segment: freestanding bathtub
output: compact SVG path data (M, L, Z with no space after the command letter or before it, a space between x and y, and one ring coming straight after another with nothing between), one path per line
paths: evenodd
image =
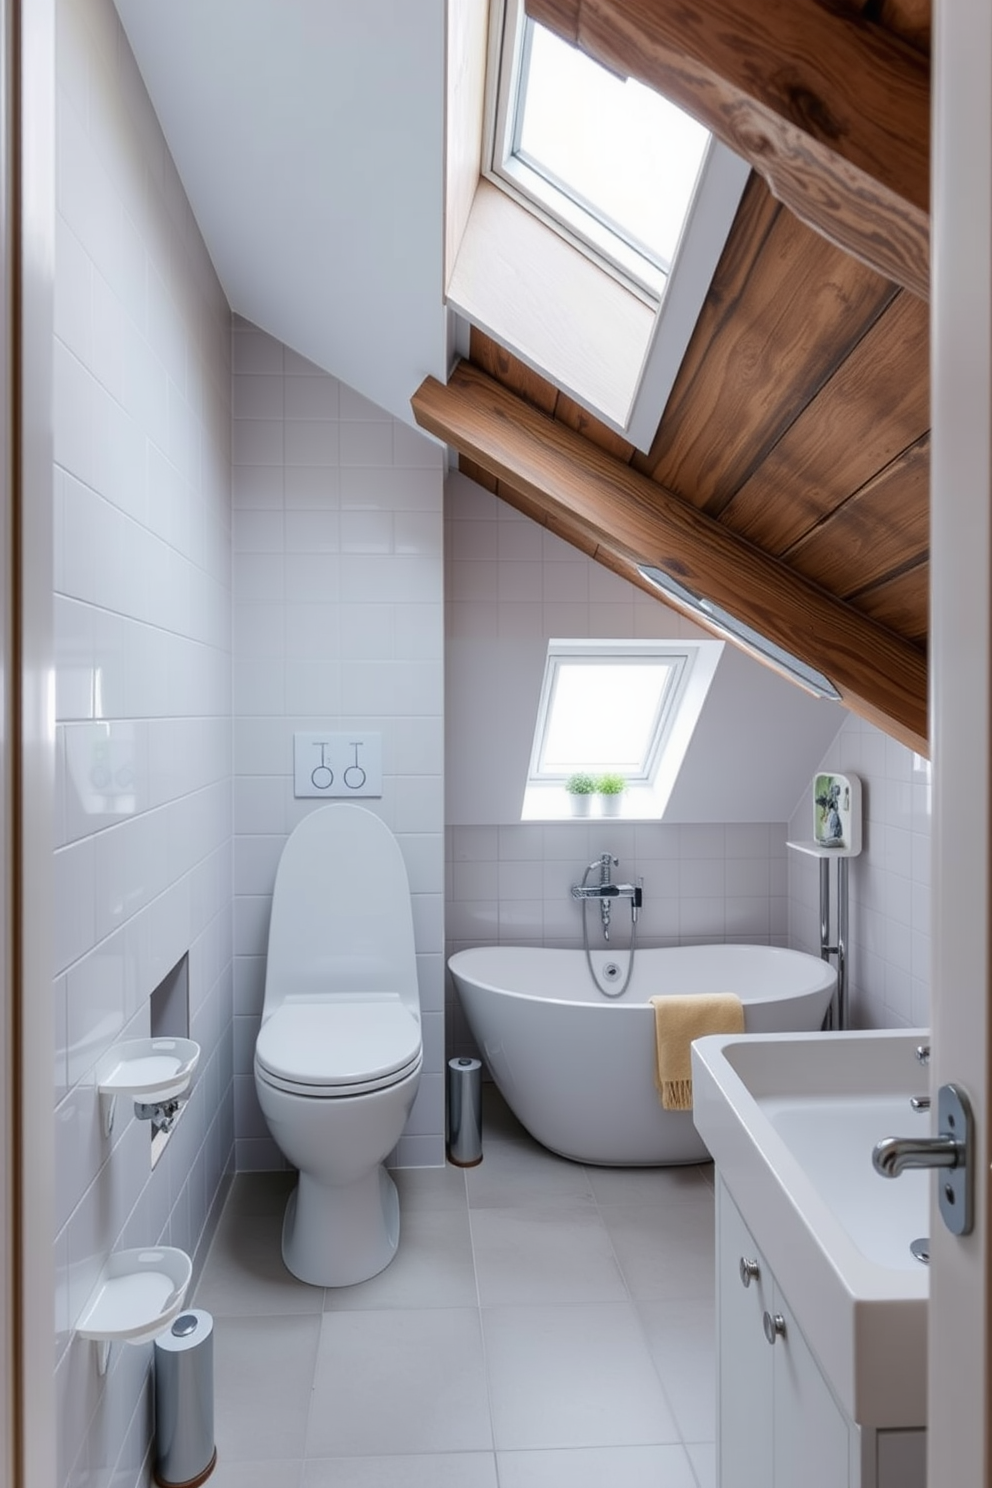
M821 1027L837 978L832 965L804 953L766 946L721 944L637 950L631 982L621 998L611 1001L593 986L583 951L503 946L466 949L451 956L448 962L471 1029L494 1080L514 1114L537 1141L564 1157L590 1164L628 1166L679 1164L707 1160L708 1153L688 1113L663 1110L654 1082L654 1011L646 999L666 993L736 992L744 1005L745 1032L815 1031ZM626 971L626 952L593 951L593 964L600 979L610 962Z

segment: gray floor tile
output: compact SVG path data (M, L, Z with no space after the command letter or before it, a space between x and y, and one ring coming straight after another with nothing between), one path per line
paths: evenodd
M713 1320L712 1177L709 1165L664 1169L601 1169L561 1160L527 1137L492 1086L485 1086L484 1160L480 1167L395 1170L402 1215L400 1251L385 1272L358 1287L324 1290L299 1284L283 1267L280 1250L282 1217L295 1173L245 1173L234 1180L195 1298L216 1317L217 1488L498 1488L714 1488L715 1344Z
M218 1457L225 1462L290 1461L303 1458L321 1322L320 1316L227 1317L215 1319L214 1350L215 1372L215 1420Z
M615 1258L610 1237L598 1212L584 1203L568 1205L564 1201L548 1209L534 1205L522 1209L482 1208L473 1211L471 1224L481 1304L485 1307L505 1304L613 1301L627 1301L629 1296Z
M686 1453L680 1445L667 1446L593 1447L537 1451L501 1452L497 1454L500 1488L697 1488Z
M306 1456L310 1457L491 1450L492 1441L478 1309L409 1309L331 1312L324 1315Z
M698 1443L688 1445L686 1449L688 1453L695 1472L698 1488L717 1488L716 1467L716 1451L714 1443Z
M478 1296L468 1215L463 1198L461 1213L451 1209L413 1209L402 1212L399 1246L395 1257L384 1270L368 1280L355 1286L326 1289L323 1306L329 1311L406 1307L476 1307Z
M496 1468L493 1453L453 1453L313 1459L307 1462L303 1488L497 1488Z
M447 1210L464 1211L467 1203L465 1181L465 1170L449 1164L441 1168L413 1168L392 1170L391 1175L396 1183L400 1199L401 1215L417 1210Z
M586 1305L483 1308L483 1324L496 1445L499 1450L676 1443L680 1436L654 1370L638 1317L630 1303L603 1303Z
M289 1196L296 1184L297 1176L296 1171L240 1173L235 1175L225 1207L225 1215L282 1215Z
M584 1167L557 1157L535 1143L508 1142L486 1146L484 1158L479 1166L465 1170L469 1207L473 1210L480 1207L518 1208L531 1203L547 1206L558 1201L571 1205L579 1198L590 1206L595 1203L592 1188Z
M716 1355L715 1308L712 1298L647 1302L638 1304L651 1354L678 1424L682 1440L688 1443L705 1443L715 1440Z
M246 1215L225 1211L210 1249L196 1292L196 1304L218 1315L285 1315L320 1312L324 1304L324 1289L307 1285L291 1275L283 1263L281 1251L282 1214Z
M633 1297L642 1300L659 1300L692 1297L704 1299L713 1297L715 1284L715 1232L713 1199L703 1193L698 1197L664 1205L632 1204L603 1206L600 1211L616 1252L621 1271Z
M303 1460L290 1461L240 1462L222 1458L219 1453L217 1464L209 1479L210 1488L302 1488L304 1467Z

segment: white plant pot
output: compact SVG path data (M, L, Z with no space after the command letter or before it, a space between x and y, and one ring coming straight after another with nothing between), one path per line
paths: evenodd
M621 815L623 793L599 795L600 812L603 817L615 817Z
M591 794L570 794L569 798L571 813L573 817L589 817L593 798Z

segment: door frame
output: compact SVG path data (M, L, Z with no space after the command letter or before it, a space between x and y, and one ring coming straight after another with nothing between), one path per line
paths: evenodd
M987 0L936 0L934 16L931 350L932 386L930 692L930 737L933 766L932 1082L963 1085L974 1106L975 1229L958 1240L946 1230L935 1208L938 1174L933 1178L928 1359L928 1482L989 1488L989 1218L990 932L992 769L992 154L992 11Z
M3 0L3 217L6 474L4 573L7 598L2 635L8 679L3 696L3 888L5 927L3 1030L9 1039L4 1099L7 1266L5 1272L7 1457L8 1481L29 1488L55 1488L58 1457L53 1359L54 1267L53 935L54 685L53 591L53 413L55 178L55 0Z

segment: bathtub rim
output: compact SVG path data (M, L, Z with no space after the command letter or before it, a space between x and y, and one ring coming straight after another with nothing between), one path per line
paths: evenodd
M518 990L461 972L453 963L478 953L518 951L539 956L550 954L574 957L584 964L583 947L557 947L505 944L465 946L446 958L446 964L457 984L459 975L482 991L523 1001L580 1008L646 1009L649 1005L648 998L628 1000L626 995L613 999L601 991L598 1000L587 1000ZM638 956L657 953L705 951L715 949L748 953L771 953L773 957L801 958L802 962L821 969L819 978L802 987L783 987L770 996L766 988L758 995L737 992L744 1006L761 1003L770 1004L805 996L817 996L836 987L837 973L835 966L812 953L785 947L733 942L710 942L699 945L683 946L649 946L636 948ZM627 948L615 952L598 948L593 951L594 961L627 957ZM691 995L682 988L672 988L676 994ZM589 980L588 968L582 965L582 976ZM664 995L664 989L650 992L649 996Z

